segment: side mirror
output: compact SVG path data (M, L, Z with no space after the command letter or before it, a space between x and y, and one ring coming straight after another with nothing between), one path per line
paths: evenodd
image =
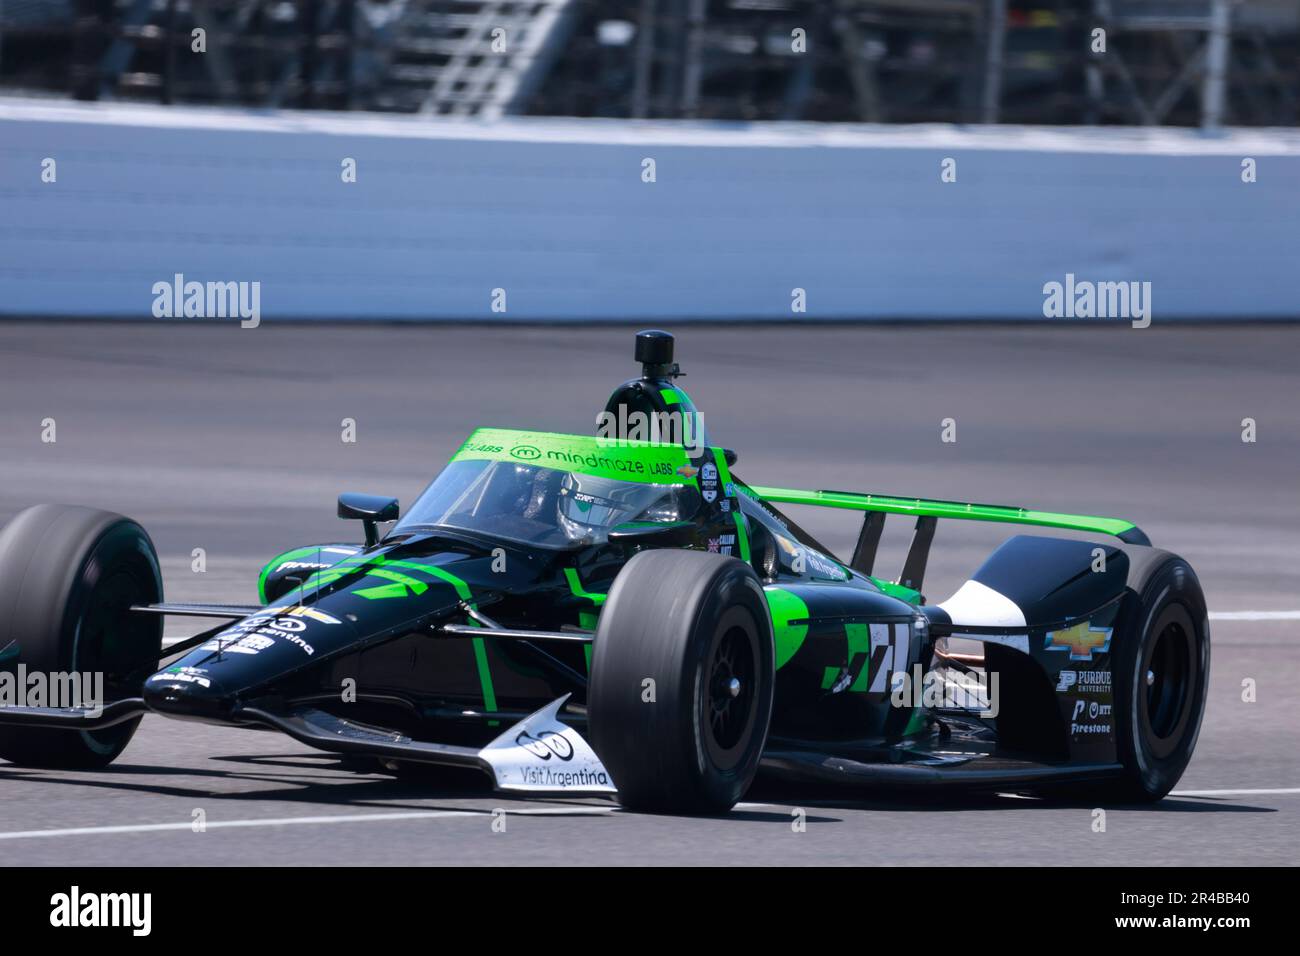
M681 521L677 522L631 522L615 526L608 532L608 540L614 544L636 546L645 545L661 547L683 546L691 543L696 533L696 527L693 522Z
M344 493L338 497L337 517L363 521L366 547L373 547L378 541L377 523L395 521L399 516L399 501L395 498L355 493Z

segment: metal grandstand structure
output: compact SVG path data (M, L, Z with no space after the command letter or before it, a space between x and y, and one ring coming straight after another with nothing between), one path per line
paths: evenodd
M487 119L513 114L747 120L1178 125L1296 125L1300 118L1300 0L530 0L0 0L0 89L100 99L387 111Z

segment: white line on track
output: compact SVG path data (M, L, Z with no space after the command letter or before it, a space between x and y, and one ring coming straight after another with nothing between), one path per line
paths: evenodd
M1285 795L1300 794L1300 788L1262 788L1260 789L1230 789L1208 790L1176 790L1171 792L1169 796L1180 797L1207 796L1239 796L1262 795Z
M1300 620L1300 610L1288 610L1284 611L1246 611L1224 612L1210 612L1208 616L1210 620L1237 621L1263 621Z
M205 825L206 829L270 827L298 825L325 825L458 818L484 817L490 814L484 810L448 810L444 811L413 811L386 813L349 814L209 821ZM193 822L122 825L23 831L0 832L0 840L62 837L91 835L126 834L192 830ZM559 815L594 815L614 813L618 808L613 806L577 806L506 810L507 815L532 816Z
M207 821L205 829L259 828L304 825L332 825L423 820L481 818L489 814L483 810L448 810L444 811L415 811L382 813L322 815L272 818ZM114 825L91 827L0 832L0 840L9 840L188 831L193 829L193 822ZM506 811L508 815L525 816L570 815L606 815L618 812L619 808L614 806L538 807ZM1300 788L1263 788L1257 789L1199 790L1173 791L1171 797L1186 797L1274 795L1300 794ZM741 802L734 808L740 810L766 808L789 809L782 804ZM815 800L807 805L818 805Z

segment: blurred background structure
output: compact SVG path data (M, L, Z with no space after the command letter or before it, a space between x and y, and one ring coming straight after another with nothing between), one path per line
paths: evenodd
M383 111L490 118L506 115L848 122L1292 126L1300 119L1300 1L1291 0L529 0L0 0L0 93L106 100L306 109Z

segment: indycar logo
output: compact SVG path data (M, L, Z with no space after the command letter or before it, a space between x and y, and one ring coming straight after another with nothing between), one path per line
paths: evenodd
M1071 660L1084 661L1092 660L1094 653L1108 652L1113 628L1093 628L1087 619L1067 629L1046 632L1045 649L1055 651L1068 651Z
M711 504L718 498L718 492L719 473L717 466L711 463L705 463L700 470L701 493L705 501Z

